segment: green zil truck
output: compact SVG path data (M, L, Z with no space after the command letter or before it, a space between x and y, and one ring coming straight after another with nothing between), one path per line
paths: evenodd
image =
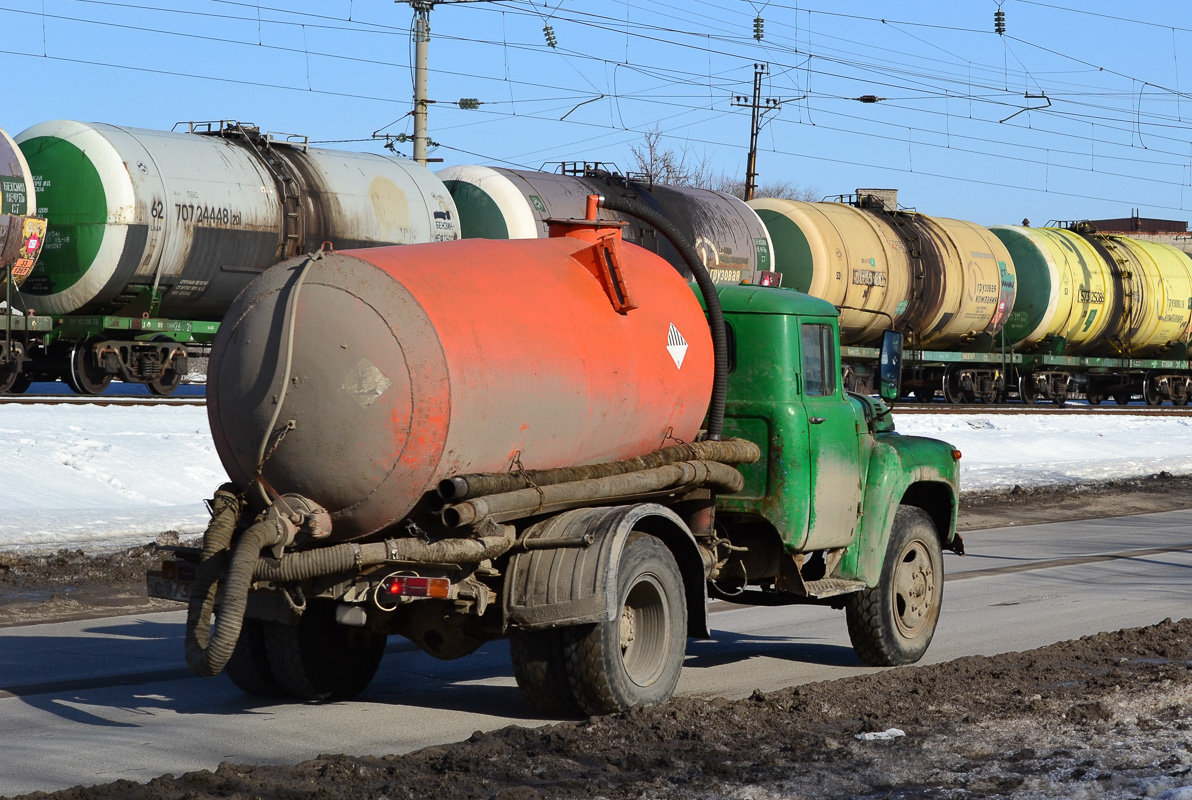
M959 451L940 441L897 434L884 401L843 391L837 310L827 302L789 290L748 286L717 287L727 339L727 377L722 439L673 445L629 462L487 476L499 484L480 488L458 478L438 490L453 503L469 498L477 518L468 539L451 532L443 510L408 523L409 534L382 542L346 544L270 557L271 531L317 537L320 510L298 501L272 505L243 536L268 529L245 560L218 545L179 550L149 577L150 595L189 600L187 660L202 675L226 670L237 686L251 693L321 699L351 697L369 685L391 633L405 636L438 658L456 658L493 639L508 637L516 680L529 704L545 715L604 714L667 700L681 676L687 638L709 638L707 602L824 605L844 610L851 642L865 665L886 666L914 663L930 646L944 596L942 551L964 552L956 529ZM208 540L231 541L232 529L250 516L234 490L217 492ZM902 338L890 332L881 352L883 398L897 397Z

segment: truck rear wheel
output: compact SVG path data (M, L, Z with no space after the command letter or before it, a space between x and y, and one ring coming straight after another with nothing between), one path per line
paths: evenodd
M556 717L574 717L582 715L582 711L573 694L567 672L563 629L554 629L531 631L512 629L510 633L510 653L517 684L528 705L545 716Z
M263 627L269 665L281 689L288 695L299 699L317 701L344 699L356 696L366 688L375 674L385 649L386 636L336 624L333 603L311 601L296 625L265 621Z
M848 630L854 650L863 662L872 666L895 666L916 662L924 655L932 639L938 619L943 596L943 569L941 544L933 522L923 509L902 505L897 510L881 574L877 585L852 595L846 608Z
M608 714L663 702L672 696L681 671L685 652L687 613L682 577L671 551L658 538L634 532L623 550L617 569L617 596L620 612L614 620L564 629L566 666L574 698L583 712L592 715Z
M225 668L227 674L235 686L245 693L260 696L278 696L284 693L275 676L268 660L263 623L255 619L245 619L235 649Z

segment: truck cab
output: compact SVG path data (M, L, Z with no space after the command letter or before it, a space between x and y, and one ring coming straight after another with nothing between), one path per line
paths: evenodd
M887 406L876 398L844 392L841 379L838 313L831 303L789 290L735 286L719 290L729 346L729 374L725 413L725 435L750 440L762 449L759 461L738 466L745 478L744 490L716 498L716 520L735 548L710 581L711 595L736 602L820 602L851 608L875 592L898 593L892 582L901 580L912 595L881 599L883 619L869 620L878 630L863 631L859 612L850 612L850 632L860 652L868 639L889 639L870 660L878 664L915 661L931 640L942 584L941 549L964 552L955 528L958 500L958 452L942 441L897 434ZM900 567L890 562L891 539L909 527L921 532L909 552L894 555L910 558L907 575L893 575Z

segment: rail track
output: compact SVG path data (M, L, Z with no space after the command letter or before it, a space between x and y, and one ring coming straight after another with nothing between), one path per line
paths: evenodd
M970 414L985 415L994 414L1005 415L1010 414L1111 415L1162 416L1192 416L1192 407L1133 405L1120 406L1116 405L1091 406L1084 403L1073 402L1060 406L1052 404L1039 404L1035 405L1015 403L960 405L953 405L945 403L898 403L893 405L893 414Z
M1016 414L1107 415L1168 416L1192 416L1192 407L1132 405L1123 406L1111 405L1093 406L1075 402L1059 406L1051 404L1030 405L1017 403L954 405L941 403L898 403L893 405L893 414L898 415L927 414L944 414L1011 415ZM127 406L131 407L152 406L206 406L206 396L198 394L158 397L150 395L114 395L84 396L69 394L27 393L18 395L0 395L0 405L66 405Z
M174 395L161 397L149 394L144 388L136 384L113 383L107 393L99 395L77 395L65 390L61 382L38 382L33 384L28 391L18 394L0 394L0 405L63 405L86 406L202 406L207 404L202 384L183 384Z

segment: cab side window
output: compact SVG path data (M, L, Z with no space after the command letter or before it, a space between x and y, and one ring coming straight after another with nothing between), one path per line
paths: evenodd
M835 343L830 326L819 324L802 324L801 329L802 371L805 396L827 396L836 394Z

